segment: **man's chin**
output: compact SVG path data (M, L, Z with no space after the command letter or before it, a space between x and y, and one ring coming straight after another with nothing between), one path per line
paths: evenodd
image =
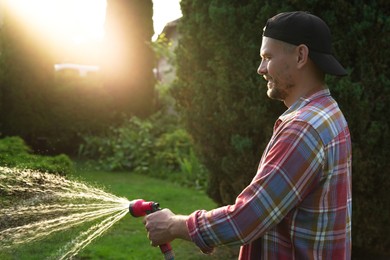
M269 98L275 100L284 101L285 98L284 97L281 93L273 88L269 88L267 91L267 94Z

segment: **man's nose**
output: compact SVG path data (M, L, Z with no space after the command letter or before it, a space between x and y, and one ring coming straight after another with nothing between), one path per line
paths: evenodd
M260 64L257 70L257 72L259 75L263 75L267 74L267 66L265 61L263 60Z

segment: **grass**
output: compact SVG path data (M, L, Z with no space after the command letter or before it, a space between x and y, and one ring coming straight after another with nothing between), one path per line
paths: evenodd
M93 181L97 184L104 184L108 190L116 195L125 197L131 200L141 198L148 201L155 201L159 202L161 207L166 207L179 214L188 214L198 209L211 209L216 206L203 192L182 187L165 181L144 176L126 173L82 172L79 176L86 180ZM142 218L133 218L129 214L115 225L104 235L99 238L92 244L79 253L78 259L163 259L159 249L150 246L149 241L146 236L146 232L142 223ZM176 240L171 243L177 259L210 259L210 257L202 254L197 247L186 241ZM219 259L228 257L231 253L228 249L219 249L211 259Z
M180 214L188 214L198 209L211 209L216 206L204 193L204 192L186 188L166 181L126 172L109 173L84 170L78 170L71 177L90 183L118 196L125 197L131 200L140 198L149 201L155 201L159 202L161 207L169 208L174 212ZM146 232L142 222L142 218L134 218L129 213L113 226L105 233L96 239L79 253L74 259L164 259L158 248L151 247L149 241L146 236ZM12 250L13 251L0 249L0 259L44 259L50 256L50 252L56 251L63 246L71 239L76 236L78 229L65 232L61 232L61 234L54 234L38 242L24 244ZM180 240L176 240L171 243L177 259L186 259L190 260L203 259L237 259L234 254L235 250L228 248L219 248L213 255L209 256L203 255L193 243ZM85 231L88 227L84 226L79 228Z

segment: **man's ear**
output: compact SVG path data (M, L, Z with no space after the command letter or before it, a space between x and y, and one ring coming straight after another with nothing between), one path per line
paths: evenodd
M298 68L302 68L308 61L309 57L309 51L308 47L304 44L302 44L297 47L297 66Z

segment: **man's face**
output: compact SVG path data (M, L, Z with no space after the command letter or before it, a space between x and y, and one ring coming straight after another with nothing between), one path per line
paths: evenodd
M283 101L288 97L290 93L293 89L295 85L293 76L294 56L293 54L294 50L289 46L280 41L272 39L273 38L263 37L262 45L260 51L260 56L262 60L257 72L264 77L264 79L268 81L267 88L268 86L267 94L270 98Z

